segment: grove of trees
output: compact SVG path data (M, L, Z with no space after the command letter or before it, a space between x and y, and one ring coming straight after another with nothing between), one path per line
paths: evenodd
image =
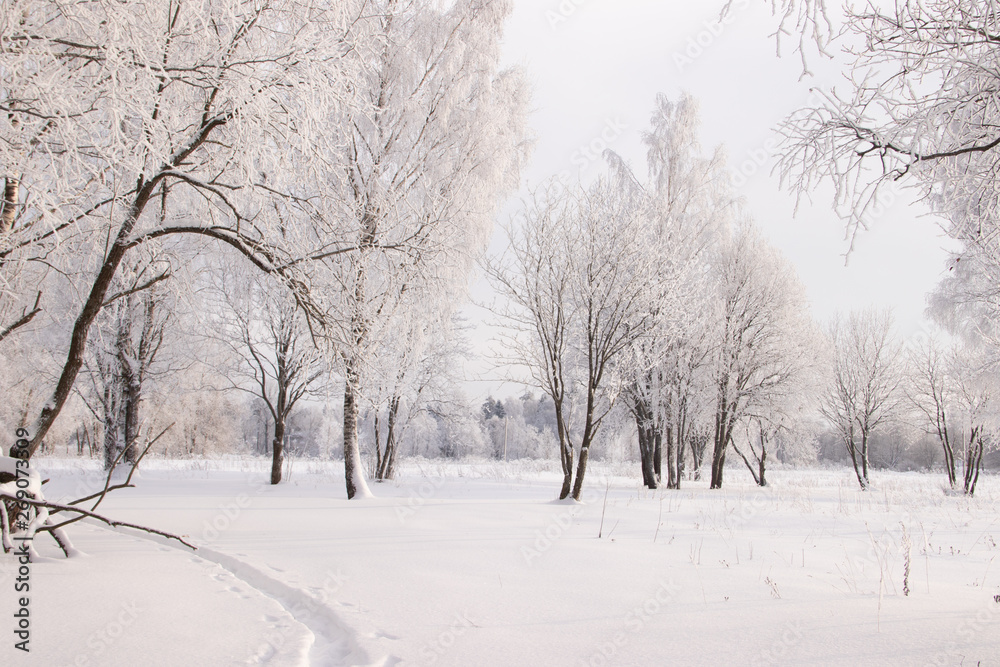
M722 148L706 152L699 143L698 103L688 95L657 97L643 141L647 170L639 175L623 157L608 150L602 174L587 182L548 181L533 187L506 226L506 247L486 253L502 202L518 189L531 144L526 125L530 97L524 71L499 66L507 0L251 0L92 2L8 0L0 9L0 350L3 429L27 431L25 457L56 450L133 464L150 442L156 455L202 456L237 450L270 456L270 483L281 483L288 460L303 456L342 457L348 498L369 495L368 480L392 480L402 456L560 459L560 498L580 500L592 457L632 460L645 488L678 488L705 473L716 490L734 467L765 487L770 463L828 460L849 464L865 489L873 467L942 468L952 489L971 495L998 442L997 372L1000 266L998 171L1000 78L996 74L1000 14L990 2L896 2L891 9L849 3L842 28L853 47L849 91L785 120L779 171L789 189L804 196L830 183L851 237L862 232L888 188L911 187L960 247L928 305L939 336L915 344L897 339L889 310L863 309L817 324L790 263L773 248L734 191ZM477 268L493 285L504 368L517 387L511 396L473 400L463 393L461 367L471 348L461 310ZM822 0L788 0L773 5L808 77L809 62L838 47L839 31Z

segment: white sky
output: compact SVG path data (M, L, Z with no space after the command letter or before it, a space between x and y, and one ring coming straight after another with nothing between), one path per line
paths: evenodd
M802 64L789 41L780 60L771 34L777 24L764 0L734 0L731 19L722 27L715 24L725 0L515 0L515 11L506 29L506 63L523 65L533 86L533 109L529 124L538 139L532 159L524 175L526 183L536 183L566 170L587 180L603 167L599 161L589 162L583 150L591 144L597 149L623 125L625 129L607 145L629 161L638 176L645 176L645 158L639 135L647 126L658 91L675 99L685 90L701 101L702 145L706 152L724 144L733 171L745 163L754 168L753 157L777 137L773 129L786 115L805 105L811 87L831 88L840 82L843 62L829 62L812 54L809 64L816 76L801 78ZM899 202L859 238L848 262L844 263L848 245L843 221L833 213L830 192L817 193L793 215L794 197L781 189L769 163L754 172L740 190L755 221L770 241L795 265L815 318L823 322L837 312L873 305L893 307L900 333L907 337L924 329L925 296L945 272L944 237L923 207ZM469 385L473 394L507 394L518 390L517 386L497 387L498 375L479 362L469 371L489 381ZM478 351L485 351L488 334L482 327L475 342ZM481 283L474 291L478 299L484 295ZM485 316L473 308L473 321Z

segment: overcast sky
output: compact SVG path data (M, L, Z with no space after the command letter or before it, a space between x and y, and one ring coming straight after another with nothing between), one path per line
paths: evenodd
M707 151L724 144L731 170L747 175L740 191L754 220L768 238L796 267L814 315L820 322L841 311L873 305L893 307L901 334L911 335L924 329L925 296L945 272L945 239L925 208L901 200L860 237L847 262L844 222L832 212L830 190L819 191L794 214L794 196L780 189L777 177L770 174L772 163L756 166L776 139L775 126L788 114L805 105L812 89L839 86L844 61L831 62L812 55L809 64L815 76L800 77L803 65L789 42L779 60L771 33L777 24L764 0L735 0L726 24L716 22L725 0L704 0L696 3L671 0L515 0L515 10L506 30L505 62L525 66L533 88L533 111L529 123L538 141L524 181L535 184L562 171L585 180L602 170L602 163L590 159L605 145L626 157L637 174L645 176L645 158L639 136L647 127L657 92L675 99L685 90L700 101L702 146ZM493 390L492 383L482 386L482 394Z

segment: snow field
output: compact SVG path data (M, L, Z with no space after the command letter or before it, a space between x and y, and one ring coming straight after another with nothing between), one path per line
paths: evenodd
M270 488L255 463L151 462L134 490L117 491L101 506L107 515L190 536L201 548L198 554L167 543L86 524L72 525L70 535L87 557L32 564L32 654L27 661L3 645L4 665L568 665L987 665L1000 663L1000 562L997 480L986 476L975 499L946 494L939 475L876 474L868 492L858 491L849 471L775 470L767 490L748 485L734 468L722 491L708 491L706 482L687 482L681 491L642 490L630 468L595 465L587 478L585 503L553 502L560 476L547 463L408 464L396 482L373 485L374 499L349 503L337 465L296 463L289 483ZM45 462L46 496L57 501L101 480L98 472ZM3 618L14 605L9 560L4 558L0 584ZM58 553L46 536L36 545L45 556Z

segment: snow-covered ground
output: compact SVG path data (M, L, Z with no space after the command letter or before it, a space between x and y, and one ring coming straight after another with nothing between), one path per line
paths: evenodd
M938 475L875 474L872 490L860 492L850 471L774 470L769 489L747 485L744 472L733 469L723 491L709 491L705 482L688 482L682 491L644 491L633 468L592 466L584 504L554 503L559 477L548 463L408 464L393 483L373 485L377 499L349 503L338 466L296 461L288 484L267 487L264 461L149 462L133 489L115 492L101 507L106 515L184 534L202 547L197 552L139 533L78 522L69 532L84 557L64 560L49 537L38 538L37 549L54 560L30 565L30 649L28 656L14 649L16 561L0 557L0 665L426 665L487 666L536 665L1000 665L1000 527L1000 483L985 476L974 499L947 494ZM41 459L37 465L51 482L44 487L50 501L77 497L102 484L101 475L74 462Z

